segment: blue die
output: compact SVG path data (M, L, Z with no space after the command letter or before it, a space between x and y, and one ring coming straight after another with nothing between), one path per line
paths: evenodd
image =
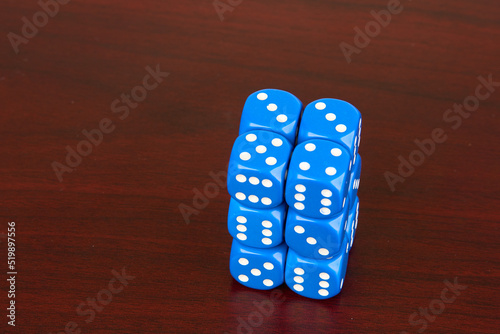
M359 146L359 138L361 130L361 114L354 106L347 102L336 99L325 98L310 103L304 110L298 135L298 144L313 138L325 139L341 143L347 148L351 157L355 157Z
M233 240L230 257L230 271L233 278L245 286L256 289L265 290L271 289L281 285L284 281L284 276L285 260L288 248L285 242L273 248L262 249L250 247L242 245L237 241Z
M341 212L332 218L322 219L312 218L304 216L300 216L294 209L290 208L288 212L287 220L285 230L285 240L289 247L301 256L307 257L312 259L323 260L339 252L341 246L343 241L348 220L348 205L346 205Z
M234 143L230 158L227 183L229 194L245 206L261 209L271 208L282 203L283 199L285 180L285 176L291 155L292 145L282 136L272 132L260 130L253 130L239 136Z
M349 211L349 214L347 226L346 233L345 233L348 240L348 245L349 251L352 247L355 236L355 234L357 227L359 212L359 201L358 197L356 197L352 206Z
M358 153L355 157L354 161L354 165L351 171L350 181L348 193L349 202L350 207L354 206L354 201L357 196L357 193L359 188L361 169L361 158L359 154Z
M292 155L289 168L285 194L288 205L298 211L299 215L317 218L330 218L338 214L346 204L347 194L350 178L349 165L351 161L350 155L343 145L330 141L319 139L313 139L297 145Z
M257 209L244 206L232 198L230 201L228 216L228 228L229 232L233 238L238 240L243 245L259 248L269 248L277 246L283 242L283 233L286 215L286 204L284 203L270 209Z
M326 299L337 295L341 290L343 285L346 272L348 257L348 253L346 252L347 238L344 238L341 251L332 258L324 260L317 260L301 256L291 249L288 252L285 271L285 280L287 285L295 292L306 297L316 299Z
M302 104L300 100L290 93L281 90L273 89L264 89L251 94L247 99L243 109L240 125L240 135L252 130L266 130L277 133L285 137L291 144L295 143L296 132L302 108Z

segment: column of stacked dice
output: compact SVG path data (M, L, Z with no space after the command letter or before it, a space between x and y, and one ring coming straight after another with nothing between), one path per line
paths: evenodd
M359 208L357 194L361 165L358 151L361 128L361 116L358 110L347 102L333 99L324 99L313 102L305 108L298 133L297 128L303 104L289 92L268 89L251 94L245 103L240 126L240 135L235 142L231 155L228 173L228 191L232 197L228 217L228 229L233 238L230 260L230 270L233 277L243 285L257 289L270 289L280 285L284 280L293 291L310 298L323 299L332 297L340 292L345 276L348 254L353 242ZM282 199L286 180L286 202Z
M284 241L284 229L287 210L284 194L286 175L296 137L298 125L302 109L302 103L293 95L284 91L271 89L256 92L249 96L244 106L241 119L239 135L233 146L228 169L228 191L231 196L228 215L228 229L233 239L230 258L230 271L235 280L248 287L265 290L274 288L284 283L285 263L288 247Z
M315 299L325 299L337 295L342 288L346 271L348 255L353 243L355 230L357 226L359 203L357 196L361 166L361 159L358 153L361 128L361 115L355 107L344 101L333 99L322 99L311 103L305 109L303 113L297 139L297 145L293 152L289 167L285 193L286 201L289 206L285 230L285 240L290 248L287 256L285 279L287 285L298 294Z

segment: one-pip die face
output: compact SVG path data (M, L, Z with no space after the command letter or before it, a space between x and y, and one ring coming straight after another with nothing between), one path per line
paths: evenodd
M264 209L272 208L282 203L284 191L285 177L291 154L292 146L284 137L278 134L262 130L254 130L239 136L236 140L232 150L228 171L228 191L231 196L242 204L249 207Z
M314 139L302 143L296 146L291 159L289 168L285 194L288 205L296 210L298 214L315 218L330 218L339 213L345 207L348 187L348 183L350 179L349 167L351 159L349 153L343 145L330 141L319 139Z

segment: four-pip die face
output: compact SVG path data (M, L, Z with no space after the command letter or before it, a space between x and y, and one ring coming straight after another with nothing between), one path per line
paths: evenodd
M240 135L236 140L233 147L229 163L227 184L229 194L245 206L262 209L271 208L278 205L283 202L283 197L285 176L287 169L292 149L292 145L282 136L272 132L260 130L255 130Z
M277 133L285 137L291 144L295 143L296 132L302 108L302 104L300 100L293 95L285 91L274 89L266 89L253 93L248 97L243 109L240 125L240 135L255 129L266 130Z
M285 194L288 205L294 208L299 214L315 218L330 218L337 214L345 207L347 198L348 183L350 178L349 167L351 159L349 154L345 148L340 144L326 140L314 139L298 144L293 152L289 168Z
M354 106L347 102L336 99L325 98L310 103L305 109L301 119L301 123L298 135L298 144L313 138L325 139L341 143L348 149L351 158L355 158L359 145L359 138L361 130L361 114Z

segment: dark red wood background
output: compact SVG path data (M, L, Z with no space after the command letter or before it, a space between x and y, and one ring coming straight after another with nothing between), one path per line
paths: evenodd
M221 21L211 1L123 1L73 0L59 8L59 12L15 53L7 33L21 34L23 16L30 20L40 8L36 1L3 0L0 6L1 35L0 94L1 285L0 330L9 333L58 333L78 324L74 333L238 333L289 333L418 333L500 333L499 125L500 87L454 131L443 119L444 112L475 92L480 75L500 82L500 4L494 0L402 1L403 9L348 64L338 44L354 42L355 30L373 19L369 11L385 9L387 0L323 1L294 0L284 1L245 0L232 6ZM228 263L231 240L225 222L229 198L224 188L212 188L213 196L186 224L178 205L193 206L194 188L202 191L212 180L209 174L224 172L238 128L241 110L247 95L260 88L279 88L292 92L306 104L321 97L341 98L354 104L363 114L361 201L359 224L342 294L326 301L305 300L282 285L276 292L251 290L237 284L229 274ZM428 138L434 128L443 128L448 138L392 193L384 176L386 171L397 173L399 155L407 158L416 147L414 140ZM74 148L84 138L81 131L95 129L103 118L111 119L115 127L81 164L59 182L51 166L54 161L64 163L67 145ZM171 74L122 120L110 110L112 102L141 83L149 65ZM6 237L8 221L16 221L17 264L16 327L7 326ZM89 298L105 295L113 271L124 268L134 279L88 323L75 309ZM467 286L451 304L439 303L446 280ZM442 313L425 317L411 315L431 306ZM264 315L254 303L269 305L273 306Z

